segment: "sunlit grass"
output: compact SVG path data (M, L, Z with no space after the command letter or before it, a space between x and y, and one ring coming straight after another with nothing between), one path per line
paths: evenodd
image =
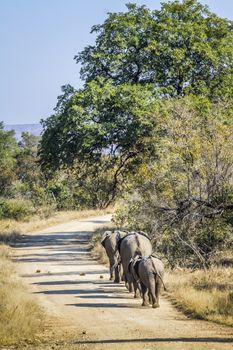
M35 336L41 329L43 317L43 313L38 305L27 292L15 274L13 265L8 256L9 249L5 246L0 246L0 345L16 343L23 339L33 339Z
M171 273L167 273L166 278L166 283L168 286L170 296L175 299L175 303L181 307L185 311L193 315L193 316L208 320L218 322L227 325L233 325L233 268L230 267L226 268L222 268L212 267L206 272L199 270L193 272L183 271L179 271Z

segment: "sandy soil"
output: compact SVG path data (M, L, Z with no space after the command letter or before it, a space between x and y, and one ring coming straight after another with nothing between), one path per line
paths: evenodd
M39 335L35 344L21 344L20 348L34 349L38 350L47 349L135 349L196 349L224 349L233 349L233 333L231 328L204 321L190 319L174 308L166 298L162 297L160 309L142 308L140 299L133 299L132 294L128 293L123 284L116 285L109 281L108 269L91 258L89 251L89 239L97 227L106 226L110 220L110 215L61 224L36 233L24 236L14 249L14 253L17 269L24 282L29 286L29 290L43 307L46 313L46 322L44 331Z

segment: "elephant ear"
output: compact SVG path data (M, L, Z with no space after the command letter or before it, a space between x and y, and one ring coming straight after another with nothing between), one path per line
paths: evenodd
M105 247L105 242L107 238L109 238L112 232L110 231L105 231L103 236L101 242L100 242L103 247Z

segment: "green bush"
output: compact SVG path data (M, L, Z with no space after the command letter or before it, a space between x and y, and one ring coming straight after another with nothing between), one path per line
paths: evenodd
M0 201L0 219L10 219L21 220L26 218L30 215L34 213L34 209L32 204L29 200L9 199L1 198Z
M56 206L58 210L71 210L75 208L74 202L71 191L67 185L67 184L57 181L59 182L50 182L48 188L48 192L51 196L52 195L56 202Z

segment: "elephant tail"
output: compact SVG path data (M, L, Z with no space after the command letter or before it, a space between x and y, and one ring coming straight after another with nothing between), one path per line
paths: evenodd
M151 260L153 267L155 271L155 275L157 275L161 281L165 291L167 291L167 289L164 283L163 279L161 275L158 271L153 260L152 256L151 255Z
M135 233L135 238L137 246L137 248L135 254L137 255L141 255L141 247L139 238L139 234L137 233Z

